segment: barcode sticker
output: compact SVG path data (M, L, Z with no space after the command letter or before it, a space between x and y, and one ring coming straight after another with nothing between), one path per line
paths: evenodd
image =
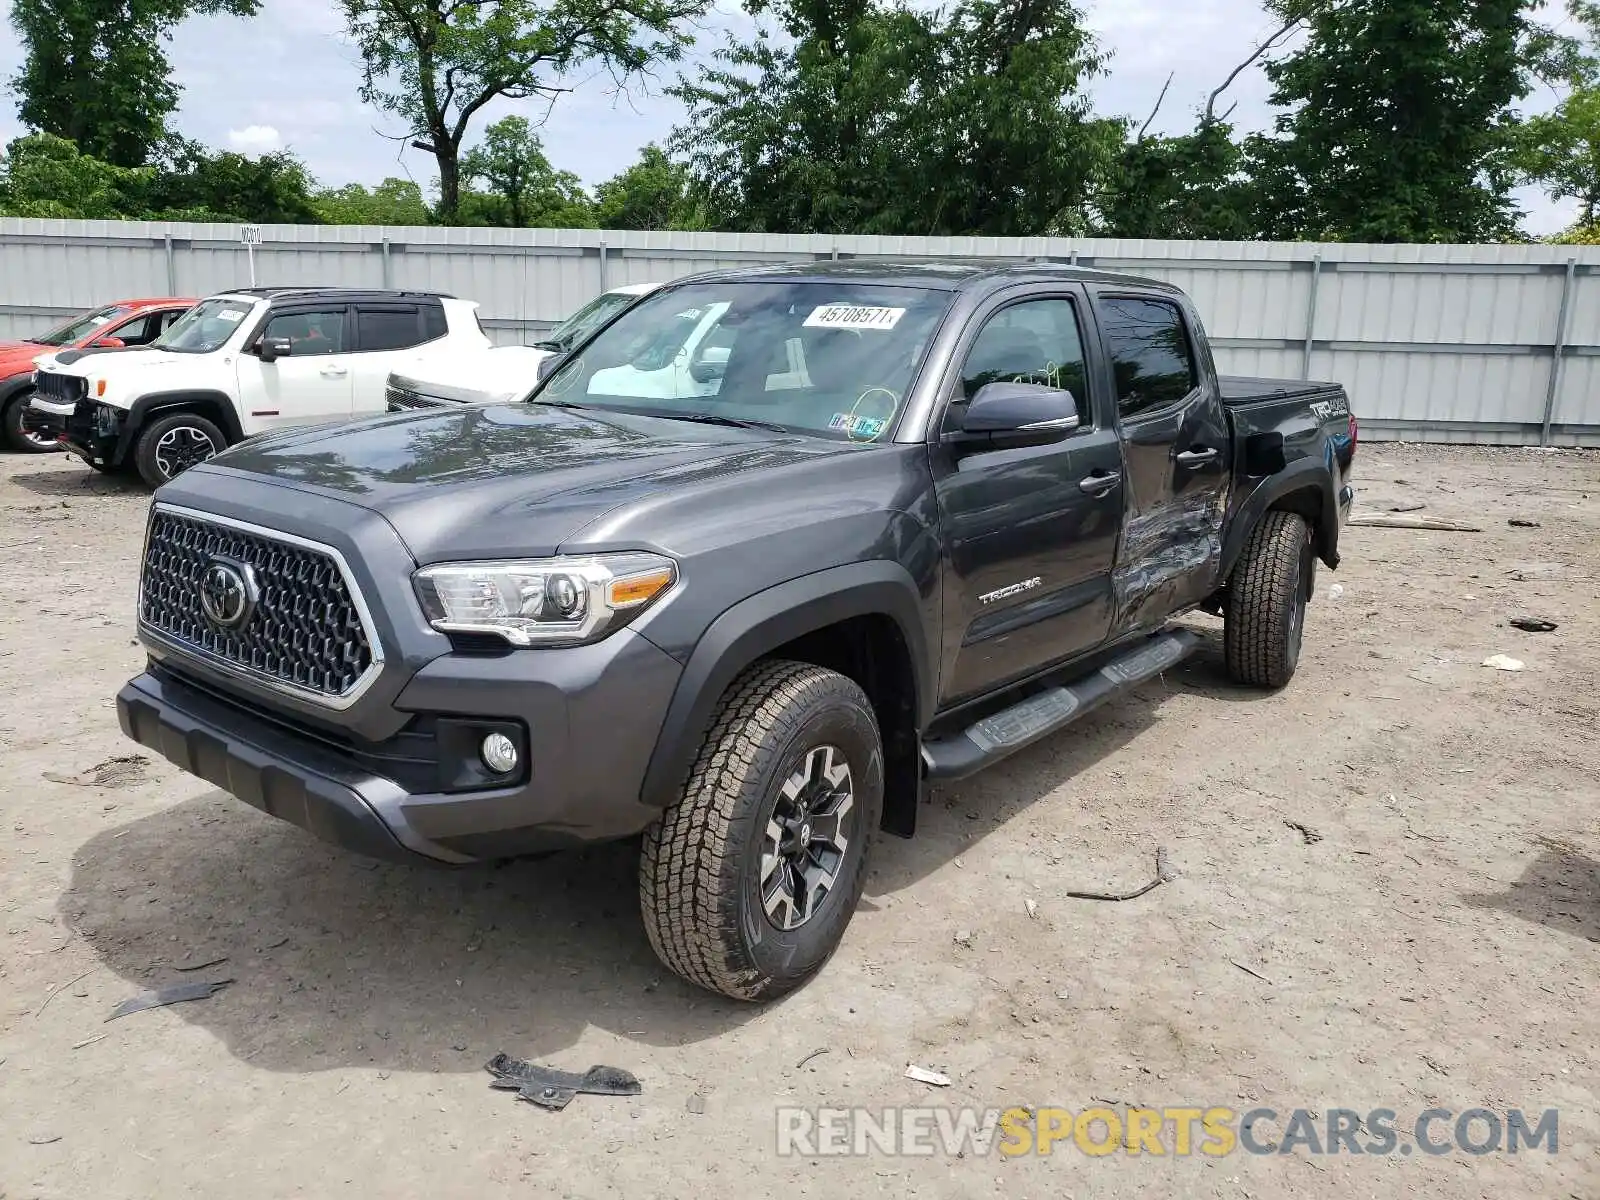
M845 304L830 304L816 307L802 324L807 327L818 328L872 330L885 331L894 329L905 313L906 308L864 306Z

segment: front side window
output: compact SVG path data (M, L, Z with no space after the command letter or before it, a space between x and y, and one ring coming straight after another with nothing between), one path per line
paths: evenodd
M420 344L422 339L419 327L418 312L414 309L377 309L359 308L357 312L358 336L357 345L364 352L405 349Z
M536 390L529 400L690 419L756 423L831 438L868 442L887 440L933 334L953 295L941 290L844 282L732 281L688 285L641 300L586 344Z
M256 306L249 300L217 298L203 301L188 310L151 344L161 349L183 353L209 353L221 348L239 329Z
M340 353L344 348L344 310L339 310L282 313L274 316L268 321L262 335L263 339L288 338L292 346L292 356L299 357ZM413 337L415 333L415 318L413 314L412 321Z
M1074 304L1068 299L1040 299L1017 303L1001 310L986 322L968 353L962 372L963 398L970 401L983 385L994 382L1024 382L1070 391L1076 401L1081 422L1086 426L1092 421L1087 392L1087 375L1082 339Z
M1178 402L1198 386L1193 354L1181 311L1174 303L1144 299L1118 298L1101 300L1100 307L1107 345L1112 357L1118 397L1119 415L1124 419Z
M132 310L122 306L109 306L104 308L76 316L66 323L48 332L27 340L34 344L59 347L72 345L96 333Z

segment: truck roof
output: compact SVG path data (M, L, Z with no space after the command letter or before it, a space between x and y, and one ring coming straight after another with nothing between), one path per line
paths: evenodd
M247 296L269 299L288 297L299 299L325 298L347 302L353 300L446 299L456 298L447 293L429 291L323 286L289 286L261 286L237 288L215 293L216 295Z
M832 260L779 263L701 273L676 282L734 279L748 280L779 279L798 281L848 281L864 285L905 286L954 291L981 289L987 286L1038 279L1067 282L1112 283L1177 291L1173 285L1155 279L1083 267L1058 259L975 258L943 259L931 257L899 259L862 257Z

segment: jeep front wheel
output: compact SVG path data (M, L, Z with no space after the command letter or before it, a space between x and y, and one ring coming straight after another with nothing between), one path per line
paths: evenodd
M739 1000L768 1001L795 989L819 971L838 945L862 894L868 846L880 820L883 795L883 759L876 716L864 692L841 674L802 662L770 661L758 664L736 680L724 697L677 802L645 833L640 878L642 913L652 945L666 965L692 983Z
M156 419L140 433L134 455L137 468L144 481L153 488L159 487L190 467L213 456L226 448L226 438L215 424L203 417L190 413L178 413Z

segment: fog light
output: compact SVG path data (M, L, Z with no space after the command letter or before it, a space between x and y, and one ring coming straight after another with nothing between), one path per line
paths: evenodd
M504 774L515 770L518 764L518 751L512 740L500 733L492 733L483 739L480 753L485 764L494 772Z

